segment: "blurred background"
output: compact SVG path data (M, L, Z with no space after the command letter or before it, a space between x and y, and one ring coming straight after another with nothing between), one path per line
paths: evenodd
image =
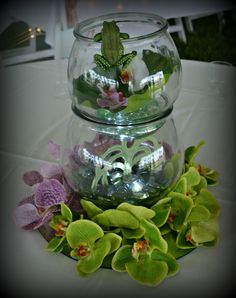
M161 0L84 0L47 0L33 1L28 0L16 1L8 0L5 4L1 1L0 18L0 61L1 67L40 60L60 58L66 58L66 56L57 55L58 51L58 40L61 42L59 33L66 32L72 37L66 42L69 49L73 41L72 29L76 23L92 17L114 12L126 12L130 11L156 13L162 16L168 20L169 26L169 30L176 44L181 58L186 59L206 61L224 61L235 66L236 62L236 18L235 5L233 1L219 0L200 0L196 1L178 0L171 0L167 1Z

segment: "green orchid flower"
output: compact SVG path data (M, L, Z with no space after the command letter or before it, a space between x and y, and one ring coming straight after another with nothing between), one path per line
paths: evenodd
M185 151L185 165L186 171L190 166L194 166L198 171L201 176L204 177L208 185L216 185L219 179L219 174L218 172L203 165L202 165L195 163L195 159L199 151L204 144L205 146L205 142L203 141L202 141L197 145L199 146L192 146L188 147Z
M154 223L146 219L141 219L140 222L141 225L144 230L144 234L142 238L137 240L131 245L124 245L117 250L112 260L112 269L119 272L127 272L130 276L132 278L142 284L150 286L155 286L162 282L166 277L171 276L177 273L179 266L174 257L167 253L168 247L167 242L163 238L159 230Z
M63 202L61 205L61 215L54 215L49 224L55 231L55 237L52 238L49 242L47 248L48 251L55 252L62 252L67 243L65 234L67 229L69 225L72 221L72 213L68 206L66 206Z
M215 245L218 239L218 232L219 228L217 219L220 211L220 207L213 195L206 189L202 189L198 195L195 200L195 204L190 213L183 228L178 235L176 241L177 246L183 249L200 246L211 246Z
M99 225L89 220L85 219L81 219L71 223L68 227L66 231L66 238L70 247L72 248L71 255L73 258L78 260L77 267L77 271L81 276L85 276L94 272L100 268L102 264L105 257L115 251L120 247L122 238L118 235L114 233L109 233L105 234Z
M191 198L181 193L173 192L171 192L168 196L170 197L162 199L153 206L150 208L155 211L156 215L152 220L158 227L162 227L163 226L167 223L170 227L173 230L177 231L181 230L181 229L190 213L193 205L193 202Z

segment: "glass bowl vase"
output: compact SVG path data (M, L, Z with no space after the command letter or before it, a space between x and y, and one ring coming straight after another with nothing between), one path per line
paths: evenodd
M153 121L148 123L122 126L120 125L109 125L92 121L91 120L79 117L76 114L72 115L66 136L64 152L62 159L65 175L66 182L72 190L79 194L79 198L88 199L104 209L110 208L114 208L124 201L135 205L150 206L152 205L170 191L181 174L183 169L183 153L182 149L171 114L171 109L162 119Z
M143 13L117 13L94 18L80 23L75 27L74 33L75 39L69 59L68 72L69 91L71 95L73 111L98 122L122 125L144 123L162 117L172 106L179 94L181 81L181 62L174 43L168 31L167 21L161 17L156 15Z

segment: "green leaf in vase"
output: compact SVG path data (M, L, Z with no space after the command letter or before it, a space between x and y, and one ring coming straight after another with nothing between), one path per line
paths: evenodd
M150 75L155 74L160 71L163 71L163 73L171 74L172 73L174 69L174 65L173 61L171 57L167 57L160 54L152 51L150 50L143 50L143 60L145 63L148 69Z

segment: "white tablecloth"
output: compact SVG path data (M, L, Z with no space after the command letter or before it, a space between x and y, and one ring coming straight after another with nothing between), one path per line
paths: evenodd
M1 144L0 162L1 220L1 281L2 287L10 296L25 297L114 297L214 297L232 288L235 275L235 263L233 251L236 238L234 229L236 206L233 190L235 183L233 168L235 162L234 145L234 126L235 122L234 101L236 69L232 67L192 61L182 61L183 69L183 82L180 95L175 104L173 114L179 134L185 147L197 143L202 139L206 141L206 146L201 150L198 160L221 172L221 180L220 185L214 188L214 192L222 208L220 219L220 242L215 248L199 248L179 260L181 268L179 273L175 277L167 279L159 286L155 288L148 288L140 285L130 279L127 274L117 273L107 269L101 269L90 277L83 279L77 276L74 261L60 254L52 254L45 250L46 242L38 232L27 232L16 228L12 220L12 212L18 201L27 195L29 189L24 184L21 178L25 171L38 168L44 160L48 160L47 143L51 139L59 143L63 140L67 123L71 115L70 102L67 91L66 78L67 60L63 61L48 61L15 66L4 69L0 74L0 89L1 94L0 109L1 113L0 120Z

